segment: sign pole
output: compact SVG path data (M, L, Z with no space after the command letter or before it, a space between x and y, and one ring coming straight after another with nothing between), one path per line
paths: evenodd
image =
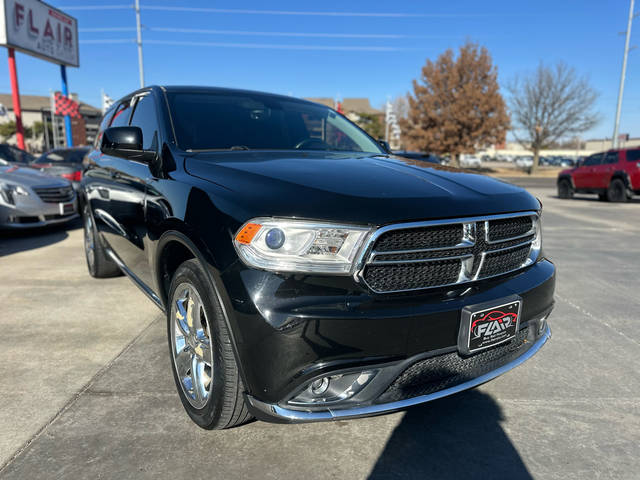
M13 48L8 48L8 57L9 69L12 92L12 99L16 125L16 135L18 147L24 150L25 149L24 134L24 130L22 122L19 90L15 57L15 53Z
M73 147L73 141L71 125L71 120L69 115L64 115L65 128L66 136L67 147ZM62 88L62 94L68 98L68 91L66 69L66 65L60 65L61 70Z

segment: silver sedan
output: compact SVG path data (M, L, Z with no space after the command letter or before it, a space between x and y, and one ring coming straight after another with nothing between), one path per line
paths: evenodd
M0 159L0 228L21 229L63 223L70 221L78 217L78 202L76 194L70 183L64 179L48 176L33 169L20 167Z

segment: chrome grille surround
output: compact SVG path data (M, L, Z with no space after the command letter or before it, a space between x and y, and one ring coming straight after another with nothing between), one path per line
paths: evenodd
M375 293L398 293L461 285L479 280L495 277L516 271L533 264L538 258L541 247L541 237L539 212L529 211L518 213L395 224L381 227L372 234L363 248L356 266L354 277ZM448 270L449 279L440 283L398 288L382 288L367 278L368 268L392 266L397 272L400 266L405 266L403 273L409 272L412 266L433 264L435 269L452 261L459 261L455 276ZM424 229L453 224L462 225L462 240L458 238L455 244L439 247L376 251L376 243L385 233L398 231ZM514 219L513 225L505 225L509 219ZM527 218L530 225L527 230ZM490 230L494 224L494 233Z
M58 203L71 202L74 198L74 189L70 186L63 186L61 187L33 187L32 189L44 203Z

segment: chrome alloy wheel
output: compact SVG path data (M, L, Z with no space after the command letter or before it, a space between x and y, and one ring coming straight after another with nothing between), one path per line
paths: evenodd
M212 390L213 368L213 358L211 346L210 326L204 306L198 293L194 286L188 283L182 283L175 289L171 305L171 323L170 328L172 356L181 387L187 399L194 408L201 409L206 405Z
M86 258L89 265L92 270L95 263L95 249L93 231L93 226L91 216L87 213L84 217L84 245Z

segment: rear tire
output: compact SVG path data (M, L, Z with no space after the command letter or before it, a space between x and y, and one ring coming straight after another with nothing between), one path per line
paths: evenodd
M618 178L612 180L607 190L607 199L612 202L627 202L629 198L628 192L626 186L622 180Z
M180 399L187 413L196 424L205 429L221 429L230 428L247 422L252 418L244 401L244 387L233 350L223 311L215 293L204 271L197 260L191 258L180 265L172 279L168 294L169 303L167 307L167 328L173 375Z
M564 199L569 199L573 198L574 194L574 190L572 185L570 181L566 179L561 179L558 183L557 187L558 193L558 197Z
M83 208L84 244L85 256L89 273L93 278L108 278L122 275L121 271L117 265L108 255L99 237L88 205L86 203Z

